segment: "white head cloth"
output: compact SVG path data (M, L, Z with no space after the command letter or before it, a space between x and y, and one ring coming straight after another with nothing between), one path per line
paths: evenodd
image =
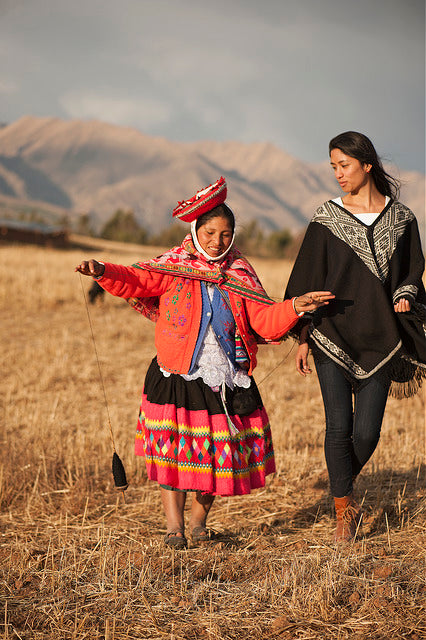
M215 257L210 256L201 246L198 240L196 230L196 226L197 220L193 220L190 224L191 224L191 233L194 244L198 252L202 254L208 261L218 261L223 259L228 253L232 247L235 237L235 228L232 237L229 247L219 256Z

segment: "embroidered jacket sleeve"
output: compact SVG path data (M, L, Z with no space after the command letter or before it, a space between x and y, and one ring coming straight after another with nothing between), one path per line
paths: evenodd
M300 319L294 310L291 300L278 303L266 304L260 303L231 293L229 297L239 335L243 342L250 361L249 376L257 365L256 355L258 348L259 336L267 340L274 341L279 339Z
M300 318L294 309L291 300L287 300L270 305L260 304L251 300L245 299L245 303L247 318L250 326L258 335L267 340L277 340L285 334L297 323Z
M124 298L140 297L159 296L166 292L170 286L173 279L173 277L138 268L110 263L105 263L105 270L103 275L97 280L104 289L113 295Z
M396 247L390 261L390 277L392 298L394 305L400 298L405 298L412 302L417 301L425 305L424 288L422 282L422 277L424 270L425 263L423 255L417 221L414 217L407 226L404 233L399 239Z

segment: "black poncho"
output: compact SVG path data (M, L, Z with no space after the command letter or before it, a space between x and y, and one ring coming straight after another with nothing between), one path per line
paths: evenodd
M372 225L368 226L333 201L326 201L316 212L309 226L289 280L285 297L290 298L309 291L329 290L335 294L336 299L313 314L310 330L310 337L316 347L339 364L354 382L365 380L380 370L388 375L392 383L390 392L399 397L412 395L417 391L426 372L425 304L426 298L422 278L424 263L416 217L406 206L397 201L390 201ZM407 313L395 313L393 305L402 296L411 302L411 311Z

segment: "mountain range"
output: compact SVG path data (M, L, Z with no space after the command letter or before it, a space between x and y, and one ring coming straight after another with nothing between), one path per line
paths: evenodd
M328 198L338 196L339 190L327 160L320 164L311 164L293 157L270 143L212 142L183 143L146 135L138 130L97 121L63 120L57 118L26 116L0 128L0 208L12 210L23 206L41 209L52 213L67 212L71 219L83 213L89 213L94 228L98 230L117 209L132 209L141 225L151 233L157 233L171 224L171 212L179 200L184 200L223 175L228 183L228 203L235 213L239 226L255 219L264 230L288 229L294 233L304 228L318 205ZM401 198L416 214L424 230L425 175L415 172L401 172L399 176L403 183Z

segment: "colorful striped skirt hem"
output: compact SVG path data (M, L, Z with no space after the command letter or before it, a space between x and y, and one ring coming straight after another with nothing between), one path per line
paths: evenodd
M205 493L224 496L248 494L254 489L265 486L265 477L275 471L274 454L269 419L253 379L252 388L257 400L257 409L247 416L229 415L238 430L237 435L231 435L220 392L215 392L200 379L186 381L175 373L166 378L160 370L155 357L146 375L136 435L135 454L145 457L148 478L164 485L183 490L198 490ZM226 405L232 406L232 390L226 389Z

